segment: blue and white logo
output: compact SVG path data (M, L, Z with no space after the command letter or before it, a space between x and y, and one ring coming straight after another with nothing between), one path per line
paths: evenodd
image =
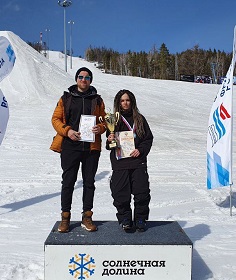
M69 272L74 278L80 280L87 279L94 274L95 270L95 261L90 255L82 254L75 254L75 256L70 259L69 264Z

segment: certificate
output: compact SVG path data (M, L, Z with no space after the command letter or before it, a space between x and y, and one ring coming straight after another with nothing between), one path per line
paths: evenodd
M92 131L92 127L96 125L96 116L90 115L81 115L79 126L79 130L81 138L80 141L89 142L95 142L95 135Z
M121 132L116 132L115 135L116 138L118 143L118 147L116 150L116 155L117 159L120 159L130 157L131 152L135 149L134 138L133 131L123 131Z

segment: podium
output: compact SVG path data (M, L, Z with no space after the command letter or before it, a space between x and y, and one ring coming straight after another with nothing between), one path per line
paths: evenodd
M176 221L147 221L147 230L143 232L132 231L128 232L123 231L117 221L94 221L98 227L98 231L94 232L89 232L82 228L79 222L71 222L70 227L70 232L66 233L62 233L56 232L60 221L57 221L53 227L44 244L45 274L45 280L71 280L76 279L80 280L84 279L95 280L107 279L112 280L159 280L191 280L192 260L192 255L193 245L191 241L180 226Z

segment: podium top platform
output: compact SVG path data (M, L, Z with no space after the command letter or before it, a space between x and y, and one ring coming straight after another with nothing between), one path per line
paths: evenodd
M53 228L46 240L44 245L191 245L192 247L192 242L189 238L184 231L176 221L147 221L147 230L144 232L138 232L134 230L127 233L120 226L117 221L94 221L98 228L97 232L89 232L84 229L80 226L80 222L71 221L70 226L70 231L67 233L59 233L57 229L59 225L59 221L57 221L53 227Z

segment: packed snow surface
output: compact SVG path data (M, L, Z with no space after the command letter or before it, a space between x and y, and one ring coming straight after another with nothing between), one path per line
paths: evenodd
M16 54L16 62L13 70L0 84L1 89L9 104L10 116L6 133L0 148L0 256L0 280L16 279L21 280L44 280L44 243L53 226L60 218L60 200L61 178L60 155L48 150L55 132L51 124L51 117L57 102L62 94L74 82L74 76L78 68L85 66L91 69L94 75L93 84L105 101L107 110L112 107L114 95L121 89L129 89L136 95L138 106L142 114L147 118L154 135L154 143L148 158L148 167L151 189L150 220L167 221L177 221L192 241L193 247L192 280L212 279L217 280L236 280L236 196L233 185L232 206L232 216L230 216L229 199L229 187L206 190L206 143L209 113L214 99L219 89L219 85L187 83L187 82L146 79L137 77L121 76L102 73L95 65L80 58L74 58L70 69L70 57L68 57L68 73L64 71L64 57L62 53L49 51L49 59L35 51L16 35L10 32L1 31L0 36L6 36L11 43ZM116 220L115 209L113 205L109 187L109 177L111 173L109 153L105 148L105 136L103 136L103 147L96 179L96 190L94 204L94 220ZM80 171L73 198L72 213L72 220L81 220L81 198L82 188L81 175ZM233 180L235 177L235 163L233 169ZM235 139L233 144L235 152Z

